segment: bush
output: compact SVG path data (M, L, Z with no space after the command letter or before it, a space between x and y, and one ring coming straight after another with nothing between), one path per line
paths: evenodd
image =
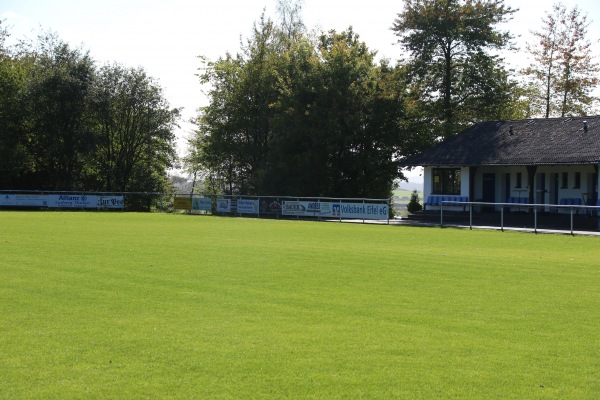
M415 213L421 211L423 207L422 206L419 201L418 193L415 189L411 194L409 202L407 205L407 211L410 213Z

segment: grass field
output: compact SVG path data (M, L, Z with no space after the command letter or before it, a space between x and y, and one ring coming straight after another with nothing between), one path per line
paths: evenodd
M600 243L598 238L467 230L156 214L57 212L0 212L0 399L422 399L444 398L521 399L596 399L600 391Z

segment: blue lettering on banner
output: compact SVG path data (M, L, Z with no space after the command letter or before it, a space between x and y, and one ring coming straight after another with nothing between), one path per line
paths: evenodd
M321 210L321 203L319 202L308 202L306 211L309 212L320 212Z
M332 215L335 217L340 217L341 215L341 208L340 204L333 204L332 207Z

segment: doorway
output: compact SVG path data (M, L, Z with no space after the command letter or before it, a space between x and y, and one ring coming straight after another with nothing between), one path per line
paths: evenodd
M482 201L488 203L496 203L496 194L495 173L483 173L482 192ZM495 207L491 206L486 206L482 208L482 212L493 212Z

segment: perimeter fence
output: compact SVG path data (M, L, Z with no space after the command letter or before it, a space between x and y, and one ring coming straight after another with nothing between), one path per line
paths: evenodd
M324 219L329 220L376 220L389 222L391 209L389 199L275 196L248 196L234 195L145 192L88 192L66 191L30 191L0 190L0 208L7 209L94 210L160 212L171 212L268 218Z

